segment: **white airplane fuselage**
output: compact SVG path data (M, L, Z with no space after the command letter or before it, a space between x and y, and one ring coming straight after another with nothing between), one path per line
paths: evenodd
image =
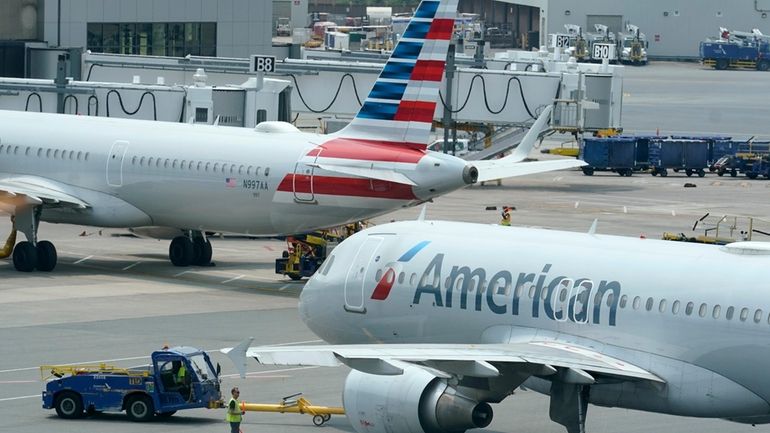
M584 347L643 368L664 380L665 384L623 382L591 386L591 403L681 415L724 418L751 423L770 422L770 375L765 365L770 357L770 299L765 282L770 280L770 245L762 243L737 243L725 247L546 230L445 222L399 222L371 228L343 242L304 288L300 304L301 317L313 332L332 344L395 343L499 344L534 341L564 343ZM534 378L526 384L539 391L549 392L544 380Z
M0 117L0 175L23 181L25 175L52 182L51 187L81 199L90 205L88 209L45 207L40 218L44 221L110 227L135 227L151 225L261 235L291 234L332 226L376 216L400 207L412 205L463 186L462 173L466 163L452 156L398 146L349 145L344 142L328 145L336 137L299 132L263 132L242 128L49 114L2 111ZM331 173L312 165L329 161L406 173L416 186ZM331 157L323 157L328 149Z

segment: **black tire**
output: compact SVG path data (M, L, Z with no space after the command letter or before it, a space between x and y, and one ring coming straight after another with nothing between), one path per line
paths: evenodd
M757 70L762 71L768 71L769 68L770 70L770 61L766 60L762 60L757 63Z
M685 169L685 173L687 177L691 177L693 175L693 171L690 169Z
M729 65L729 61L726 59L717 59L714 66L716 70L725 70L727 69Z
M331 414L323 414L322 416L324 420L324 422L328 422L331 418Z
M173 265L179 267L184 267L188 266L193 262L194 256L194 247L192 241L188 238L184 236L180 236L173 239L169 248L169 258Z
M13 263L16 270L22 272L31 272L36 268L38 259L37 249L33 246L31 242L23 241L16 245L13 251Z
M731 178L732 177L736 177L738 173L737 174L737 170L733 169L732 169L730 173Z
M194 258L192 264L199 266L208 266L211 262L212 254L213 252L211 243L207 240L204 241L202 238L196 238L193 243L194 247Z
M594 174L594 169L591 167L582 167L581 169L584 175L591 176Z
M57 252L55 247L50 241L40 241L37 245L37 270L45 272L50 272L56 267L58 258Z
M756 179L757 177L757 173L753 172L750 172L746 173L746 176L751 179Z
M705 173L706 174L704 169L698 169L697 172L698 176L701 177L705 177Z
M660 169L659 173L661 177L667 177L668 173L667 174L667 169L663 168L665 169Z
M136 422L145 422L151 420L154 415L154 405L152 399L146 395L137 395L129 397L126 403L126 412L129 419Z
M84 411L82 397L74 391L62 391L56 396L54 406L58 416L64 419L76 419L84 416Z
M174 410L173 411L163 412L159 413L158 416L160 418L168 418L175 414L178 411Z
M720 170L718 172L717 170L717 174L720 178L721 177L726 173L724 171Z
M652 169L651 174L653 176L657 176L658 174L658 173L657 169Z
M302 277L300 274L296 273L289 273L287 274L292 280L297 281L298 281L302 279Z
M313 424L317 426L319 426L323 425L325 421L322 415L315 415L313 418Z

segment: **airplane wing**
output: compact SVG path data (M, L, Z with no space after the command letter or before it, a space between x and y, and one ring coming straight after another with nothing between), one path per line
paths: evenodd
M0 177L0 207L12 210L19 206L30 205L53 205L61 207L73 207L83 209L89 207L88 203L70 194L63 192L59 186L55 183L42 178L31 176L8 176L4 177Z
M537 341L503 344L392 344L274 347L248 347L250 340L246 340L234 348L222 349L233 361L244 375L246 357L252 357L262 364L281 365L346 366L367 373L385 375L398 375L403 373L403 363L421 366L436 374L473 376L480 377L495 377L499 375L498 367L507 365L529 371L539 371L541 375L565 374L578 383L593 383L599 374L621 379L637 381L642 380L663 383L662 379L652 373L618 359L604 355L588 348L554 341Z
M549 105L545 107L535 122L512 154L501 159L491 160L474 161L473 165L478 169L478 182L558 170L579 167L587 165L584 161L573 159L560 159L545 161L523 162L532 150L540 134L546 125L553 107Z

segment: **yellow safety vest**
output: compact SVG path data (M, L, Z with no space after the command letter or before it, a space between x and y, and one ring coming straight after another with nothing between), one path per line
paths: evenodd
M181 383L180 384L185 382L186 374L186 368L184 364L179 368L179 369L177 373L177 383Z
M242 417L241 404L236 398L231 398L227 405L226 422L242 422ZM230 407L232 402L235 402L235 408L231 411Z

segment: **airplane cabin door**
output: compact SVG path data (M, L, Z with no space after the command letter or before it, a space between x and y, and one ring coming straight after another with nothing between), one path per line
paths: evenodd
M129 144L127 141L116 141L111 148L108 158L106 173L107 185L114 187L120 187L123 183L123 175L122 171L124 158Z
M374 267L372 263L380 260L376 253L385 238L378 236L370 236L361 244L354 260L351 264L345 282L344 293L345 291L345 310L348 312L366 314L366 308L364 304L365 298L365 287L374 287L376 283L374 279Z
M293 179L293 189L295 201L305 203L315 203L314 188L314 175L315 167L312 166L301 160L296 162ZM318 148L319 152L318 153L313 161L315 163L320 155L322 148Z

